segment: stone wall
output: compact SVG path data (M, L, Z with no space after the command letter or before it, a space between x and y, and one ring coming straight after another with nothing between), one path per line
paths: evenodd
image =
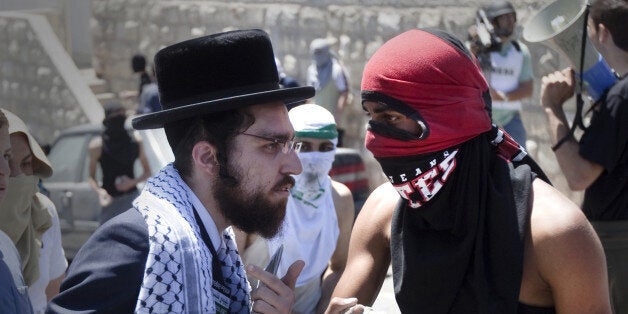
M313 1L270 0L217 2L209 1L182 1L110 0L93 2L93 20L92 27L95 67L114 92L137 88L137 78L131 73L130 60L132 55L139 52L151 59L160 48L179 41L208 34L239 28L260 28L269 32L277 55L282 62L287 73L293 76L303 83L309 60L308 51L310 40L319 37L329 37L337 40L334 48L349 72L352 89L356 97L348 118L341 122L347 130L346 145L362 150L371 170L373 184L379 184L384 180L377 164L362 145L366 119L359 104L360 80L363 66L373 52L385 41L406 30L419 27L435 27L444 29L464 38L480 1L431 0L419 1L404 0L390 1L323 0ZM524 104L523 119L529 134L529 149L545 169L558 188L579 202L579 194L569 192L547 141L545 119L537 103L539 88L538 79L534 98ZM532 53L537 78L561 65L556 55L539 45L529 45ZM549 0L515 2L520 25Z
M60 131L68 127L84 123L102 121L102 109L89 87L82 79L78 70L59 41L45 17L41 15L12 12L0 12L0 60L0 107L7 109L19 116L26 122L32 133L42 144L50 143Z

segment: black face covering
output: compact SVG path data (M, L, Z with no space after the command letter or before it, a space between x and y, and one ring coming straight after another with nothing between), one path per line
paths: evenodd
M381 158L377 158L385 174L401 196L406 201L409 208L418 209L433 198L446 184L457 166L456 158L459 153L459 148L453 148L438 152L412 156Z
M126 119L126 116L122 115L114 115L114 116L107 118L103 121L103 125L108 129L115 130L124 130L124 123Z
M391 229L391 251L396 301L403 313L516 313L523 266L523 246L528 212L528 198L530 194L531 174L529 165L512 164L502 157L498 149L489 143L493 138L490 131L456 147L431 154L400 158L377 159L400 193L407 195L399 203L393 214Z

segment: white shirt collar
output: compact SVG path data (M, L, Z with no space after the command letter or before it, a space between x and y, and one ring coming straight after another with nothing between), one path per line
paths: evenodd
M194 193L190 189L189 193L191 202L194 207L198 213L202 223L199 227L204 227L208 234L213 245L215 250L218 251L224 239L223 238L217 228L216 225L211 216L205 207ZM187 188L189 188L186 183Z

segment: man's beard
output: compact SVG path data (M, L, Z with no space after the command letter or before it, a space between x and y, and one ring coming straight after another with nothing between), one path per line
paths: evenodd
M219 175L213 187L213 196L218 203L219 209L229 222L234 226L247 233L257 233L266 238L270 238L276 235L279 231L282 225L286 212L287 199L275 202L271 202L261 189L257 189L251 192L244 189L242 185L243 183L241 172L228 165L228 172L229 176ZM287 175L271 190L277 190L288 184L294 185L294 180L291 176Z

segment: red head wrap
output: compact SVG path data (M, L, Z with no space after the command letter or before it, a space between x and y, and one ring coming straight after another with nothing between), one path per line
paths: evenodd
M376 51L365 67L362 80L362 101L367 100L386 103L392 98L412 111L416 112L428 129L429 134L420 139L405 141L382 136L367 130L366 147L377 157L409 156L439 151L457 145L491 129L491 120L489 116L490 99L488 95L488 85L475 59L459 40L448 34L437 30L410 30L391 39Z

